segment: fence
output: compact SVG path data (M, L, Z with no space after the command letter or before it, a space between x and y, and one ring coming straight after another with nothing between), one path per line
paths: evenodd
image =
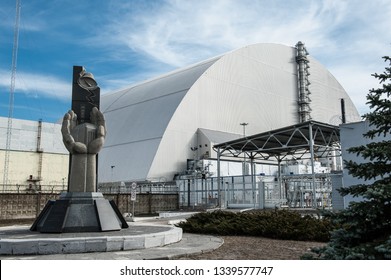
M39 185L35 186L30 184L10 184L6 185L0 185L0 193L59 193L67 191L67 185L65 184ZM137 193L178 193L178 188L175 182L164 182L162 183L138 183L136 189ZM99 184L98 188L98 192L110 194L123 193L131 193L132 189L131 182L122 183L118 182L110 183Z
M178 187L180 208L212 207L233 208L270 208L281 207L304 208L332 208L332 194L333 184L342 184L342 174L316 174L314 179L311 175L290 175L282 177L281 182L277 180L274 176L237 176L221 177L220 187L219 189L217 178L193 179L182 179L176 181Z
M65 184L60 184L62 185L57 184L45 185L37 185L37 186L30 184L9 184L7 185L0 185L0 193L58 193L62 192L67 191L67 185Z
M181 208L212 207L220 207L219 200L222 208L268 208L282 205L286 203L286 197L284 192L276 181L274 177L260 176L256 176L254 181L254 177L250 176L231 176L220 178L220 190L217 178L195 179L191 179L177 180L179 192L179 205Z
M308 208L332 208L333 202L338 205L340 199L334 191L342 185L342 174L316 174L315 179L310 175L292 175L284 176L280 182L273 176L240 176L220 177L220 189L217 178L194 179L181 179L174 182L164 183L152 183L138 184L133 191L131 183L119 184L108 184L99 186L98 191L102 192L106 198L114 200L122 213L129 213L133 211L132 191L136 193L136 200L134 204L135 215L156 213L160 211L168 211L180 209L209 208L217 207L228 208L266 208L285 207ZM16 219L35 218L50 199L57 199L60 192L55 188L45 188L40 189L39 191L0 193L0 219Z
M140 183L136 184L136 193L140 194L145 193L150 193L157 194L155 193L174 194L178 194L178 185L174 182L160 182L158 183ZM132 193L132 182L123 182L119 183L115 182L111 183L100 184L98 187L98 191L104 193L108 194L125 193Z
M134 203L134 207L135 215L146 214L150 214L157 213L163 211L167 211L178 210L178 194L154 194L150 193L146 194L136 194L136 200ZM104 194L105 198L110 200L114 200L121 212L122 213L132 213L133 201L131 201L131 194Z
M54 200L59 198L59 194L39 193L0 193L0 220L23 219L35 219L49 200ZM137 194L135 204L135 215L156 213L160 211L178 210L178 194L171 194L145 193L143 194ZM132 212L132 207L131 194L118 193L116 194L104 194L105 198L114 200L119 208L122 214Z
M21 193L17 194L11 193L2 193L0 196L0 220L20 219L24 219L35 218L40 212L46 204L47 200L57 199L59 194L44 194L40 193L34 194Z
M156 213L160 211L165 211L176 210L179 208L178 199L178 189L175 182L153 183L139 183L132 187L133 182L127 182L125 183L114 183L100 184L98 187L98 191L103 193L106 198L114 200L122 213L131 213L133 210L133 201L131 201L132 192L134 191L136 195L136 202L134 202L134 207L135 215L140 214L147 214Z

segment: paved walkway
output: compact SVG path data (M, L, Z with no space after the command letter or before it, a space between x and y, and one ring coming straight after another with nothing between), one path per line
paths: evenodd
M14 260L18 259L25 260L127 260L170 259L178 258L179 257L211 251L216 249L223 244L223 239L218 237L205 235L192 234L184 233L182 239L178 242L159 247L122 251L100 252L81 253L73 254L62 254L40 255L0 255L0 260ZM170 218L152 219L136 219L135 223L139 226L151 224L155 226L162 225L173 224L178 222L177 218L171 217Z

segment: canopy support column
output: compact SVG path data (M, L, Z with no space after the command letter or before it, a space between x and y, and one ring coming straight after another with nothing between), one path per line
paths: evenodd
M309 123L309 142L311 162L311 166L312 172L311 170L312 178L312 193L313 191L312 198L312 207L315 209L317 205L316 202L316 187L315 182L316 184L315 172L315 168L314 149L314 145L313 132L312 125L313 124Z
M220 148L218 148L217 153L217 184L218 188L217 201L217 205L221 210L221 179L220 168L221 170L220 163L220 159L221 155Z

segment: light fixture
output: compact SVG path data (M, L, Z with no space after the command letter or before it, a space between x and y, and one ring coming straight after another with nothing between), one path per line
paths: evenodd
M96 89L98 87L97 82L96 82L92 73L86 72L84 67L83 66L82 70L79 75L81 75L80 76L77 82L78 82L78 85L84 89L89 91L92 90Z
M244 122L239 124L242 126L243 126L243 137L247 136L246 135L245 128L249 123L246 123Z

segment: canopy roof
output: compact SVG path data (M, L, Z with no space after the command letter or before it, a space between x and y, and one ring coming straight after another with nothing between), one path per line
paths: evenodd
M245 153L250 158L257 159L268 159L274 157L281 160L290 155L294 158L302 158L310 152L312 148L320 158L331 150L339 149L340 138L339 135L339 127L315 121L309 121L265 132L222 143L215 145L214 148L222 156L230 156L237 157L241 154Z

